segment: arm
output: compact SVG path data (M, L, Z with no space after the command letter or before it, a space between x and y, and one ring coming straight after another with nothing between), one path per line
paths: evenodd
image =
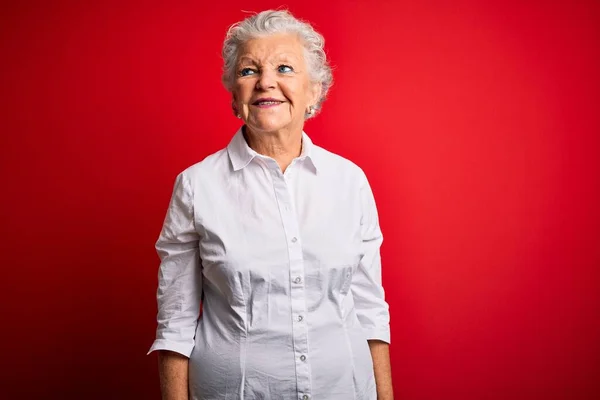
M160 350L158 356L160 385L163 400L188 400L188 365L189 359L181 354L165 350Z
M380 248L383 238L379 225L377 211L374 198L366 177L363 174L363 180L360 191L362 211L361 220L362 250L362 258L354 275L351 288L358 318L364 330L371 352L377 389L378 400L392 400L393 396L389 350L390 337L389 324L389 308L384 296L384 292L381 282L381 267Z
M377 392L377 396L378 400L393 400L393 389L391 375L391 366L389 352L389 344L385 342L377 340L370 340L368 341L373 361Z
M160 236L155 246L161 260L158 276L157 302L158 307L156 339L148 353L159 350L159 371L162 395L164 400L188 400L188 360L194 346L194 338L200 310L200 302L202 294L202 277L199 253L199 237L195 228L192 196L190 184L186 175L182 173L177 177Z

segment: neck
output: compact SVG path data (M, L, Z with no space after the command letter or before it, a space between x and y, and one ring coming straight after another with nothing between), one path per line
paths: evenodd
M301 155L302 148L302 131L288 132L262 133L257 134L252 132L246 125L243 129L244 137L250 148L260 154L274 159L278 163L283 173L293 160Z

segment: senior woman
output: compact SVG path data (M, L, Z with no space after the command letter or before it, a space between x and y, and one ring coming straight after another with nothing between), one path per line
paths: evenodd
M159 350L159 369L163 399L281 399L356 400L392 399L392 390L388 344L390 340L388 306L384 299L379 250L382 240L373 194L363 171L353 163L314 144L303 130L305 121L318 113L333 79L323 50L324 40L308 23L297 20L289 12L266 10L231 26L223 45L225 87L231 92L233 112L244 122L227 147L183 171L177 177L164 224L156 247L162 262L159 269L157 337L149 352Z

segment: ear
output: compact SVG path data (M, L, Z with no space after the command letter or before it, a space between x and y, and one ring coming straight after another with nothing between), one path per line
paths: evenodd
M315 83L311 83L310 88L310 102L309 104L313 105L317 104L320 98L321 98L322 90L322 85L319 81Z
M240 116L240 114L238 108L237 109L235 98L232 98L232 100L231 104L232 110L234 115L239 118Z

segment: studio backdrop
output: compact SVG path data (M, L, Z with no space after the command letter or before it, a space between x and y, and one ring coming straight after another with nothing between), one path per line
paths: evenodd
M177 173L226 145L241 123L232 115L229 95L222 86L220 50L227 27L252 12L284 6L323 33L336 80L321 114L304 127L315 143L356 162L368 175L378 206L383 234L383 281L391 311L393 377L397 400L473 400L600 399L600 5L594 1L299 1L205 1L55 1L3 2L0 12L0 146L2 290L0 294L2 359L1 397L8 399L160 399L155 354L145 355L154 338L158 260L154 249Z

